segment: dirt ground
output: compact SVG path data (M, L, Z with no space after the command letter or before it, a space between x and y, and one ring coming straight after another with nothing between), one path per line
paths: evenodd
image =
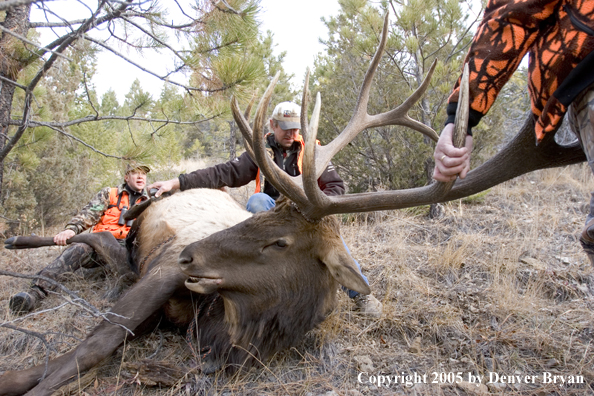
M426 208L343 217L342 231L347 244L370 280L373 294L384 303L383 316L377 320L366 319L354 311L354 304L340 291L339 306L320 327L312 331L297 345L247 373L233 376L201 374L182 334L173 330L160 330L121 347L114 356L62 393L82 395L413 395L594 395L594 272L586 256L582 251L578 240L593 185L589 171L584 165L541 171L513 180L473 198L446 204L441 219L428 219ZM0 372L43 363L49 346L49 357L66 352L78 343L100 321L62 295L50 295L35 314L24 317L11 316L7 308L9 297L26 286L29 280L11 277L0 277L0 327L0 359ZM71 275L63 284L104 312L113 304L104 296L114 283L100 271L89 270ZM58 247L24 251L0 251L0 270L33 274L58 253ZM152 386L146 382L148 361L161 364L160 370L171 370L177 377L167 386ZM43 334L44 342L32 333ZM5 326L21 327L21 332Z

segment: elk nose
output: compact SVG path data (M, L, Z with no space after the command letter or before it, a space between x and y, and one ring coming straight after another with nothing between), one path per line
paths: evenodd
M181 267L186 266L192 263L193 259L192 255L184 251L183 250L178 259L178 262Z

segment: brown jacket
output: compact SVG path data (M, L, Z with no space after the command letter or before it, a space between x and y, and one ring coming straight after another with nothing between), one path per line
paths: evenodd
M181 174L179 178L181 191L193 188L211 188L232 187L241 187L256 179L258 172L258 167L246 151L236 159L208 168L199 170L186 174ZM302 147L299 142L295 141L290 149L285 150L276 143L273 135L269 135L266 138L268 151L274 156L274 160L278 166L291 176L298 176L300 172L297 163L298 155ZM318 180L319 188L327 195L341 195L345 193L344 184L332 164L329 164ZM275 199L281 194L266 180L263 192Z

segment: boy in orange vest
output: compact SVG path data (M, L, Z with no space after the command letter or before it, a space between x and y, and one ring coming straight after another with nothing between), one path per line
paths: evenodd
M57 245L66 246L68 239L90 228L92 232L110 231L119 243L124 247L125 239L130 229L132 221L124 221L122 214L134 205L149 198L146 189L147 173L151 172L148 167L131 161L126 167L124 183L117 187L107 187L102 189L80 212L69 221L63 231L54 236L54 241ZM75 271L80 268L90 268L106 264L97 259L94 249L83 243L73 243L66 248L61 255L37 274L57 281L61 274ZM9 307L13 313L26 313L34 309L38 302L47 296L48 292L55 290L56 286L44 280L36 280L27 291L12 296L9 302Z

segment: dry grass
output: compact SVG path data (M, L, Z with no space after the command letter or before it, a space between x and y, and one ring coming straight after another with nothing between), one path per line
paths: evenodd
M384 314L380 320L364 319L352 311L353 305L341 292L339 307L319 328L311 332L301 343L246 374L229 377L221 374L206 376L192 370L194 358L185 344L184 335L171 331L159 331L124 346L91 376L73 387L76 394L101 395L303 395L367 395L467 395L493 393L509 395L594 395L594 297L594 278L592 269L578 241L592 184L588 168L581 166L538 172L507 183L478 198L449 203L441 220L428 220L425 208L344 218L343 235L354 256L362 263L375 295L384 302ZM81 338L99 321L81 314L76 307L68 306L56 312L36 315L17 324L34 331L54 331L61 334L47 336L57 350L50 355L65 352L79 342L63 334ZM37 338L0 328L0 371L43 363L45 349ZM175 385L164 389L135 383L134 374L126 371L127 366L149 358L174 364L189 373ZM489 377L489 371L502 375L536 375L536 384L490 384L485 387L431 383L433 373L461 373L465 381L469 374ZM33 273L57 253L55 248L33 251L1 252L1 269ZM87 271L86 276L99 276L93 282L76 274L64 283L103 310L111 305L101 296L109 288L108 279ZM427 374L427 383L408 387L401 384L380 388L367 382L359 384L357 377L362 369L374 375ZM25 286L23 279L2 278L0 282L0 321L14 320L7 311L8 297ZM566 376L583 376L585 383L578 385L542 384L543 372ZM61 299L52 295L42 304L45 309L58 305Z

